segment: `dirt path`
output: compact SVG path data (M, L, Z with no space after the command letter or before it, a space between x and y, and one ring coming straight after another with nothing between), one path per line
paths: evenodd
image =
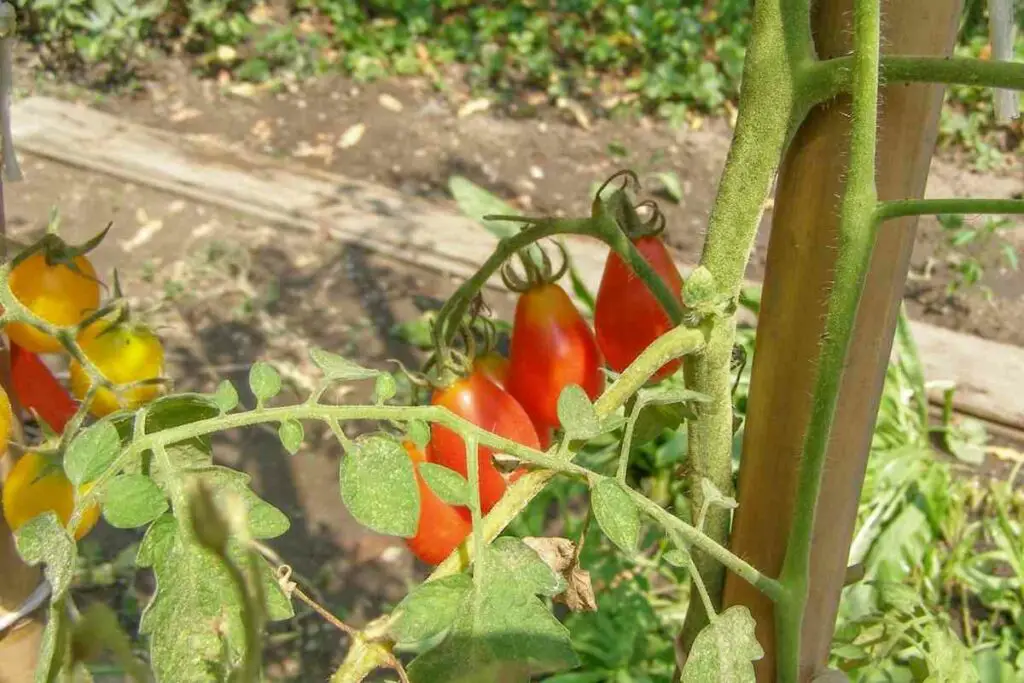
M148 83L136 96L100 98L93 106L145 124L265 154L286 157L316 168L378 182L439 203L451 204L446 185L452 174L464 175L531 214L580 214L587 211L594 183L627 166L644 175L646 188L659 188L658 174L672 170L678 177L684 200L677 205L663 191L661 204L669 220L668 240L687 262L698 261L705 226L731 134L727 121L710 119L698 130L677 130L655 121L587 121L588 129L570 111L539 107L522 119L458 107L424 81L409 79L358 85L338 77L326 78L281 94L230 95L212 82L195 80L178 63L168 63L161 81ZM992 290L991 300L981 288L950 297L947 290L956 277L960 255L949 248L947 233L931 218L922 221L907 289L907 301L915 318L999 341L1024 345L1024 272L1008 269L1002 241L968 249L985 269L983 283ZM1002 175L980 175L957 166L950 160L936 159L927 191L930 196L1020 197L1024 190L1023 164ZM752 279L763 275L770 211L766 216L748 272ZM1005 230L1005 243L1019 250L1024 246L1024 230Z

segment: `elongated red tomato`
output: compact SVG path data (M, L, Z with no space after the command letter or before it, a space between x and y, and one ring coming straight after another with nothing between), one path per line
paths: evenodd
M593 333L564 290L557 284L549 283L530 288L521 294L517 303L510 347L510 364L507 390L524 408L539 432L559 425L557 410L558 399L563 389L570 384L579 385L592 400L604 389L603 360Z
M479 427L532 448L539 448L539 440L530 418L515 399L481 372L472 372L469 376L458 380L446 388L435 390L431 404L442 406ZM435 423L427 453L428 460L447 467L468 477L465 445L461 436L447 428ZM506 488L505 480L492 461L493 450L479 446L478 455L482 511L486 514L500 499Z
M497 352L493 351L476 357L473 364L474 370L481 372L494 382L500 387L505 388L508 379L509 369L509 360Z
M597 342L609 365L617 372L621 372L635 360L646 347L672 327L670 320L642 280L613 252L609 256L605 266L595 303L595 327ZM646 236L633 241L638 250L660 277L679 302L682 302L683 280L663 241L657 236ZM681 362L677 360L666 364L652 377L653 381L661 380L673 373L680 367Z
M426 564L437 565L449 556L470 533L471 525L457 509L441 500L430 488L420 474L418 468L427 458L410 442L404 442L404 446L414 464L420 497L420 514L416 535L406 540L408 546L414 555Z
M11 342L11 375L13 391L19 403L26 409L33 410L54 430L58 433L62 432L66 424L76 412L78 406L67 390L52 374L49 369L37 355Z

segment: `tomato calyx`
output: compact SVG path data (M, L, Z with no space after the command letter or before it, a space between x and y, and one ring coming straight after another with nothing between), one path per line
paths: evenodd
M13 268L41 251L46 265L51 267L59 265L66 267L76 274L94 281L102 287L107 287L104 283L93 275L83 272L76 262L76 258L87 255L100 245L107 235L112 227L112 221L101 231L81 244L73 245L68 243L58 234L59 220L58 214L55 210L51 216L46 233L34 243L24 248L12 259L10 267Z
M532 245L532 249L523 249L515 254L522 268L522 274L516 272L513 258L506 262L502 267L500 273L503 282L510 291L516 293L522 293L556 282L564 276L569 269L570 261L566 247L559 241L553 241L561 256L561 263L556 269L547 251L536 244Z

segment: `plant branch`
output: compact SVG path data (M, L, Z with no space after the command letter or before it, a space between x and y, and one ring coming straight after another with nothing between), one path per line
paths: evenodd
M854 40L850 163L841 208L838 257L833 288L830 294L824 340L818 365L811 418L805 437L790 534L780 579L785 589L784 598L776 608L777 680L781 683L796 683L799 674L801 630L808 599L811 550L815 516L829 441L856 316L873 249L878 222L874 218L877 195L875 180L875 160L877 137L880 37L880 0L856 0L854 12Z
M1024 63L959 57L948 58L920 56L887 55L880 58L881 80L886 83L908 83L915 82L953 84L1015 90L1024 90ZM849 92L853 83L854 56L844 56L823 61L814 67L831 83L832 93Z
M882 221L910 216L949 214L1024 214L1024 200L1018 199L956 198L941 198L939 199L918 199L896 200L879 202L875 211L876 218Z

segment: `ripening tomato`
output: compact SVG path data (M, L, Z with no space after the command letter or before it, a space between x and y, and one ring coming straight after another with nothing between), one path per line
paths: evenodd
M560 425L556 407L563 388L571 384L579 385L592 400L604 389L603 361L593 332L563 289L554 282L532 287L521 294L517 303L511 339L508 391L523 407L540 433Z
M77 341L86 357L96 366L106 379L118 385L125 385L140 381L159 378L163 374L164 351L160 340L145 326L137 324L131 325L122 324L112 326L108 321L100 320L90 325L80 332ZM123 409L134 409L150 401L160 393L160 387L154 383L123 389L119 396L109 389L101 388L97 391L89 411L98 418ZM83 400L92 384L91 379L83 367L73 359L69 365L71 390L79 400Z
M45 252L36 252L13 268L9 277L9 285L14 296L37 316L54 325L63 326L72 326L81 322L87 314L97 309L100 302L100 291L94 268L86 256L76 256L72 262L77 271L65 263L47 264ZM34 353L55 353L63 351L63 347L58 340L25 323L10 323L5 330L11 341Z
M51 428L58 433L63 432L65 426L77 411L77 405L67 390L37 355L28 351L17 345L11 343L11 381L14 394L21 406L27 410L33 411Z
M609 365L617 372L622 372L654 341L673 327L670 320L644 282L613 252L608 257L597 294L595 308L595 326L597 342ZM663 241L657 236L643 236L633 242L637 249L660 277L679 302L682 302L683 280ZM682 362L675 360L666 364L652 377L652 381L661 380L675 372Z
M420 512L416 535L406 540L408 546L413 554L424 563L432 565L439 564L450 555L469 534L471 530L471 524L457 509L441 500L429 487L418 471L419 464L426 460L424 454L412 443L407 441L403 444L414 465L420 497Z
M75 499L74 487L61 469L55 468L43 473L49 461L39 453L28 452L17 461L4 482L2 501L4 517L12 530L16 530L31 519L48 511L54 511L63 525L67 526L73 512ZM98 521L100 510L99 505L91 505L82 515L74 534L76 541L88 534ZM92 484L85 484L79 489L82 494L88 493Z
M10 437L13 415L12 408L8 394L1 386L0 388L0 455L4 452Z
M475 357L473 366L474 370L481 372L500 387L505 388L508 379L509 369L509 359L494 351Z
M530 418L515 399L481 372L472 372L469 376L458 380L446 388L435 390L431 404L442 406L479 427L528 447L539 448L539 440ZM430 461L447 467L468 478L465 444L460 435L436 423L432 427L432 434L427 456ZM505 479L492 461L493 450L480 446L478 450L481 502L484 515L499 501L506 488Z

